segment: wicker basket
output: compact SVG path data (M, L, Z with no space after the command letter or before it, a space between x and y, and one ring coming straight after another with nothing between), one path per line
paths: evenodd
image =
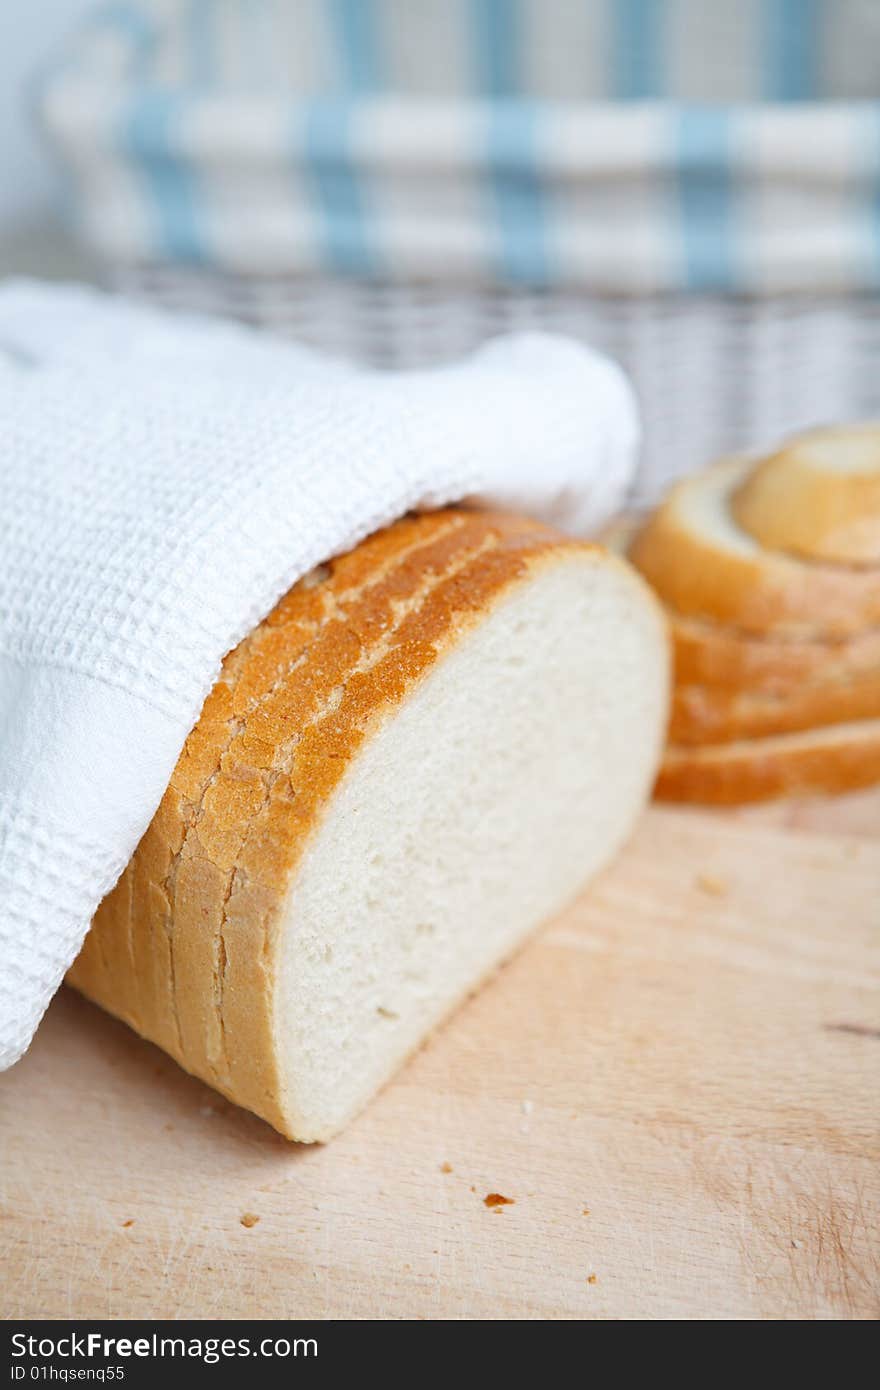
M274 278L223 274L155 266L116 272L117 287L172 307L221 313L304 340L322 349L382 367L418 366L454 357L493 334L514 328L535 327L573 334L606 351L623 365L634 382L643 413L644 441L634 505L653 501L672 478L691 471L722 452L760 446L798 428L836 419L880 416L880 296L852 295L750 297L713 295L597 296L584 293L465 287L459 290L441 284L369 282L313 277Z
M168 304L230 314L381 366L413 365L453 356L493 333L521 325L555 329L587 340L619 359L635 383L643 407L645 448L636 501L650 500L667 480L726 450L760 446L790 430L829 419L880 414L880 120L871 95L880 9L854 0L732 6L685 0L669 7L601 0L455 0L396 0L364 5L305 0L262 0L259 26L246 0L131 0L110 6L53 65L40 102L45 129L67 173L70 211L117 285ZM655 55L662 52L677 81L664 89ZM595 61L602 34L611 37L610 61ZM760 42L767 49L759 65L743 60ZM718 91L726 105L696 104Z

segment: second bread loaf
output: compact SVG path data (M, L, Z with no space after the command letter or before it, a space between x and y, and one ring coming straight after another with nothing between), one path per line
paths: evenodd
M880 425L866 423L809 431L762 458L726 460L679 484L639 528L617 527L620 541L665 602L673 643L675 683L668 745L657 787L658 796L681 800L732 803L796 793L843 791L878 781L880 702Z

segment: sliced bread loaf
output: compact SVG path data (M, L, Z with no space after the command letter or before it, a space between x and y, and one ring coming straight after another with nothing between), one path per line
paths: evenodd
M517 947L529 931L565 904L622 843L649 792L661 751L667 711L667 638L658 605L629 566L593 547L568 541L539 524L495 514L452 510L404 520L303 580L229 657L181 756L165 797L124 876L102 905L69 979L75 986L171 1053L182 1065L295 1140L324 1140L337 1132L450 1009Z
M672 635L675 679L667 750L655 791L663 799L729 804L807 791L841 791L869 785L880 778L880 425L864 424L809 431L763 459L728 459L676 486L648 520L635 529L619 524L612 535L663 598Z
M668 606L680 614L728 624L747 633L809 639L845 636L880 622L880 568L871 570L804 560L777 550L766 549L736 522L731 511L732 496L754 468L753 459L727 459L700 474L679 483L636 534L628 554Z
M880 423L864 423L812 430L793 439L777 451L759 462L734 492L730 503L735 522L765 547L790 552L815 561L868 566L880 566Z

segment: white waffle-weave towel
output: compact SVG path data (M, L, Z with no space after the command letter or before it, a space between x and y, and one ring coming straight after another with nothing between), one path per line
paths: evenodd
M496 340L462 363L428 371L386 374L356 369L231 324L171 316L82 289L13 282L0 288L0 809L0 1069L20 1057L83 939L96 906L118 877L150 820L224 656L304 572L409 510L472 497L520 509L586 534L620 503L631 475L637 441L636 411L628 384L613 364L568 340L531 334Z

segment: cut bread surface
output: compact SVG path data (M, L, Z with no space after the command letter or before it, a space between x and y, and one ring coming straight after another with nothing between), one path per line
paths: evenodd
M728 459L676 485L647 521L636 527L624 520L609 531L612 543L624 549L664 601L673 645L674 687L667 750L654 793L661 798L725 804L809 791L836 792L869 785L880 777L877 755L880 691L880 427L876 423L815 429L792 439L767 457Z
M732 495L732 513L738 524L765 547L785 550L812 560L849 565L880 566L880 422L816 429L798 436L757 464Z
M558 910L621 843L649 792L662 745L667 695L667 640L659 610L636 575L617 560L522 519L455 510L406 519L300 583L230 658L185 749L165 798L123 878L101 908L70 978L74 984L171 1052L182 1064L295 1139L326 1139L341 1128L446 1013L548 916Z
M323 1113L314 1137L325 1137L361 1106L430 1027L517 945L535 924L559 910L622 842L648 790L644 777L659 743L657 690L661 660L651 628L628 609L628 595L585 582L584 568L575 564L550 566L520 592L505 599L493 616L456 649L371 741L337 795L332 814L310 848L290 897L276 1018L294 1020L284 1046L286 1103L293 1131L305 1135ZM653 643L656 668L647 688L637 689L647 644ZM328 886L333 883L333 909L328 913Z
M665 602L679 614L725 623L747 632L813 639L849 635L868 625L880 623L880 572L805 560L764 547L735 521L731 508L733 495L753 470L753 459L728 459L695 476L678 483L635 536L628 550L631 558Z

